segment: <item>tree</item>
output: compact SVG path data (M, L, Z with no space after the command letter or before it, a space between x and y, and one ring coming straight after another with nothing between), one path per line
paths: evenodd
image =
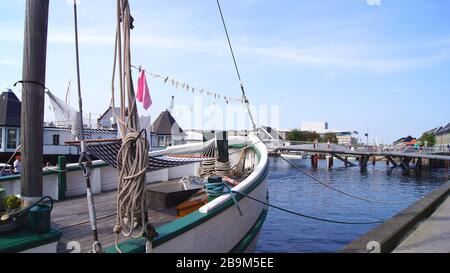
M338 141L337 137L335 133L326 133L324 136L323 142L326 142L330 141L332 143L338 143Z
M420 139L419 140L424 146L429 147L433 147L436 143L436 139L435 135L428 133L424 133Z
M321 141L320 135L315 132L313 132L301 131L296 129L287 134L287 140L290 141L310 142L317 140Z
M306 132L302 132L296 129L288 133L287 138L287 140L292 141L306 141L306 135L304 133Z

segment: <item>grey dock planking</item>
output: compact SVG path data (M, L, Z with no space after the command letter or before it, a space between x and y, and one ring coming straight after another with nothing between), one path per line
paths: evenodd
M411 232L393 252L396 253L450 253L450 197L448 197L444 203L427 219L420 223L415 230Z
M72 252L67 247L67 243L74 241L79 243L81 247L81 252L85 253L90 251L93 241L86 197L84 196L56 202L52 214L52 225L62 231L63 235L58 245L58 252L63 253ZM112 230L115 224L116 200L116 191L109 192L95 195L96 209L97 213L99 238L104 248L109 247L114 245L115 235ZM176 211L168 209L161 210L149 210L149 220L156 228L176 219ZM120 241L124 240L122 235Z
M380 225L355 240L338 252L345 253L370 253L373 249L368 245L372 242L376 242L380 244L380 250L382 253L399 252L421 252L419 244L423 252L440 252L450 244L441 240L450 237L448 232L450 224L450 202L448 198L450 194L450 181L428 194L423 198L397 214ZM422 233L423 227L425 227L420 225L428 222L429 223L425 226L426 232ZM419 237L417 233L421 233L425 236ZM415 231L417 235L412 235ZM416 249L412 250L413 245ZM427 246L431 247L425 250Z

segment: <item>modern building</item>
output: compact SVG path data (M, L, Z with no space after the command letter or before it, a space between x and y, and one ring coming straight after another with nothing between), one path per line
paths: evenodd
M324 121L305 121L307 122L302 122L301 127L301 131L317 132L318 133L328 130L328 122Z
M352 136L351 132L348 132L348 134L337 135L338 144L341 145L350 146L359 144L358 143L358 139Z
M346 130L330 129L328 122L324 121L311 121L307 122L302 122L301 131L308 132L314 132L318 134L323 138L327 134L335 134L337 138L339 145L355 145L358 143L358 139L352 136L359 134L357 131L350 130Z

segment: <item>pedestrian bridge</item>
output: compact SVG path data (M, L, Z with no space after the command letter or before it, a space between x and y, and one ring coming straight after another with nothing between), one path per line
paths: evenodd
M365 168L370 158L377 158L382 157L386 158L388 163L392 163L396 167L400 167L406 170L410 169L410 163L414 161L414 168L419 168L422 166L423 160L434 161L445 161L447 168L450 161L450 153L444 148L425 148L416 150L412 148L400 148L392 146L359 146L351 147L342 145L322 143L316 144L310 143L292 142L277 140L276 141L270 140L266 141L265 142L269 150L275 153L290 152L298 152L310 154L313 157L319 154L326 154L343 161L346 165L357 166L346 158L350 156L359 158L359 165L364 168Z

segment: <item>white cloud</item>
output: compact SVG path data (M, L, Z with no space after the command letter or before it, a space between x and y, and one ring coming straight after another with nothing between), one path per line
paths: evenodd
M367 4L370 6L381 6L382 2L381 0L366 0Z
M388 46L383 44L378 46L370 44L354 44L350 41L346 42L303 41L306 43L287 43L275 40L268 44L263 46L256 42L235 42L235 49L243 57L253 58L257 56L274 60L278 62L283 61L289 64L329 69L339 68L364 70L368 72L385 73L400 72L418 69L444 61L450 60L450 52L446 49L450 44L450 39L444 39L422 43ZM141 34L135 34L132 39L132 43L138 50L150 48L161 50L168 50L176 54L190 52L225 56L228 52L226 45L222 40L204 39L195 39L181 36L171 37L160 35L149 36ZM80 35L79 40L81 44L110 46L114 46L114 34L99 30L97 31L91 29L88 33L84 32ZM74 44L73 33L61 32L54 32L49 34L49 43L58 44ZM422 48L427 48L426 53L421 53Z

